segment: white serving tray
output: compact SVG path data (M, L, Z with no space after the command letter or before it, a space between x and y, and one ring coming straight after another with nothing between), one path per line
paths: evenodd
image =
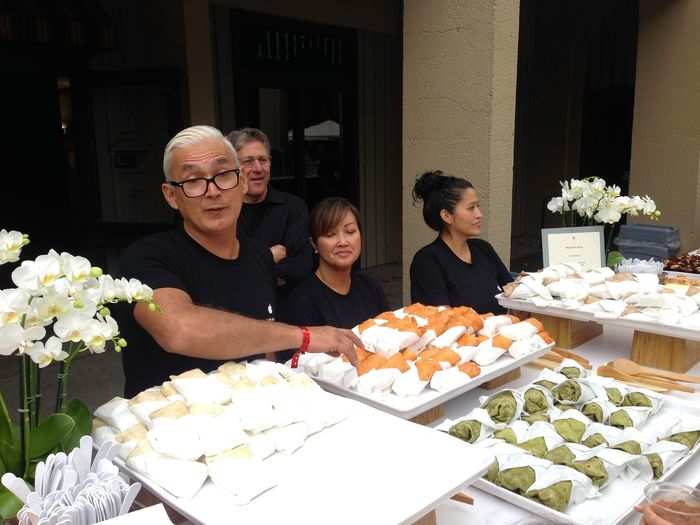
M417 396L400 397L392 393L381 393L363 394L349 388L314 377L315 381L327 391L346 397L355 399L396 416L406 419L411 419L421 414L487 382L544 355L555 345L551 344L544 348L517 359L515 359L506 353L491 365L482 367L480 375L451 390L439 392L427 387Z
M176 498L149 479L129 468L120 459L114 460L123 472L140 481L157 497L196 524L219 525L258 523L301 523L312 525L401 524L413 523L485 473L494 458L479 448L427 427L402 420L349 399L336 398L337 402L346 404L349 416L346 420L309 437L301 449L289 456L279 457L285 466L280 484L245 505L237 505L232 502L229 494L208 480L192 499Z
M693 341L700 341L700 330L682 327L678 325L671 325L654 322L649 322L615 318L599 318L588 312L582 312L578 310L550 306L544 307L539 307L529 301L509 299L500 294L496 298L501 306L506 308L573 320L595 322L599 324L627 328L642 332L678 338Z
M644 499L643 489L648 482L638 479L627 481L618 478L601 490L601 497L587 500L579 504L570 506L566 512L562 513L496 485L480 477L474 484L477 488L502 499L553 522L580 525L617 525L622 523L634 513L634 506ZM700 407L673 397L661 395L664 400L663 408L653 418L661 417L670 410L680 411L700 416ZM700 451L700 443L696 445L690 452L668 470L658 481L665 481L670 478Z

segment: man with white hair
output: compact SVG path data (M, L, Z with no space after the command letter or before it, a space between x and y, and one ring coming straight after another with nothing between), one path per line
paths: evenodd
M165 178L161 189L167 203L181 214L183 224L170 231L150 236L130 246L122 257L123 275L138 278L154 288L154 300L163 311L155 312L140 304L133 307L133 315L126 315L122 327L131 342L123 357L126 380L125 395L131 397L143 389L162 383L170 376L194 368L211 371L223 362L291 348L313 352L338 352L355 361L354 345L361 342L352 332L329 327L297 327L274 322L276 281L272 255L237 230L237 223L247 185L245 176L241 175L236 153L230 142L215 127L193 126L180 132L166 145L163 162Z

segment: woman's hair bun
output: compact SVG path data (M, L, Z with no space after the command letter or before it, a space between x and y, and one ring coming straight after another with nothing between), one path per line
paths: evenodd
M432 171L428 171L419 176L414 184L413 193L414 200L420 199L426 201L429 195L435 190L444 185L446 181L446 177L443 176L443 172L439 170Z

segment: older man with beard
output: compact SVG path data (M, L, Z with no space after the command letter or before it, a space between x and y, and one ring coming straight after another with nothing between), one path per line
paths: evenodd
M169 376L194 368L211 371L224 361L235 360L291 348L314 352L338 352L355 361L354 345L361 343L352 332L329 327L297 327L271 321L275 314L275 271L272 253L261 248L239 230L238 219L248 186L245 175L240 173L237 155L231 144L217 129L207 126L194 126L181 131L166 145L163 162L165 177L161 190L168 205L180 213L183 224L172 230L145 238L128 248L121 259L124 275L138 278L154 288L154 300L163 311L154 313L140 303L122 321L122 330L131 343L123 356L127 397L167 380Z

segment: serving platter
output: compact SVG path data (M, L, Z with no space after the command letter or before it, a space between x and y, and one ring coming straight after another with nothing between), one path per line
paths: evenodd
M419 394L415 396L400 397L393 393L375 393L365 394L344 386L317 378L313 379L327 391L363 402L373 407L405 419L412 419L491 380L501 376L532 361L541 357L552 349L555 344L551 344L543 348L516 359L507 354L500 357L493 364L481 367L481 374L471 379L465 375L465 382L461 385L443 392L438 392L427 387Z
M285 464L279 484L245 505L236 505L225 490L208 480L195 496L189 499L177 498L146 477L131 469L119 459L115 461L125 474L140 481L157 497L194 523L212 525L236 523L284 523L327 524L330 520L335 524L412 524L485 473L494 458L476 447L429 428L397 418L353 400L332 396L347 409L349 417L336 425L308 438L306 444L292 455L276 454L266 461L275 460Z
M586 500L578 504L569 506L566 512L560 512L503 488L482 478L473 483L475 487L555 523L563 523L575 525L617 525L622 523L634 513L634 506L642 502L644 498L643 491L648 481L639 478L632 480L616 479L603 489L600 497ZM643 425L639 428L642 432L660 418L669 417L672 411L700 417L700 407L672 396L660 395L664 402L662 408ZM692 450L659 477L659 481L668 481L700 452L700 441ZM613 381L609 384L624 386Z

